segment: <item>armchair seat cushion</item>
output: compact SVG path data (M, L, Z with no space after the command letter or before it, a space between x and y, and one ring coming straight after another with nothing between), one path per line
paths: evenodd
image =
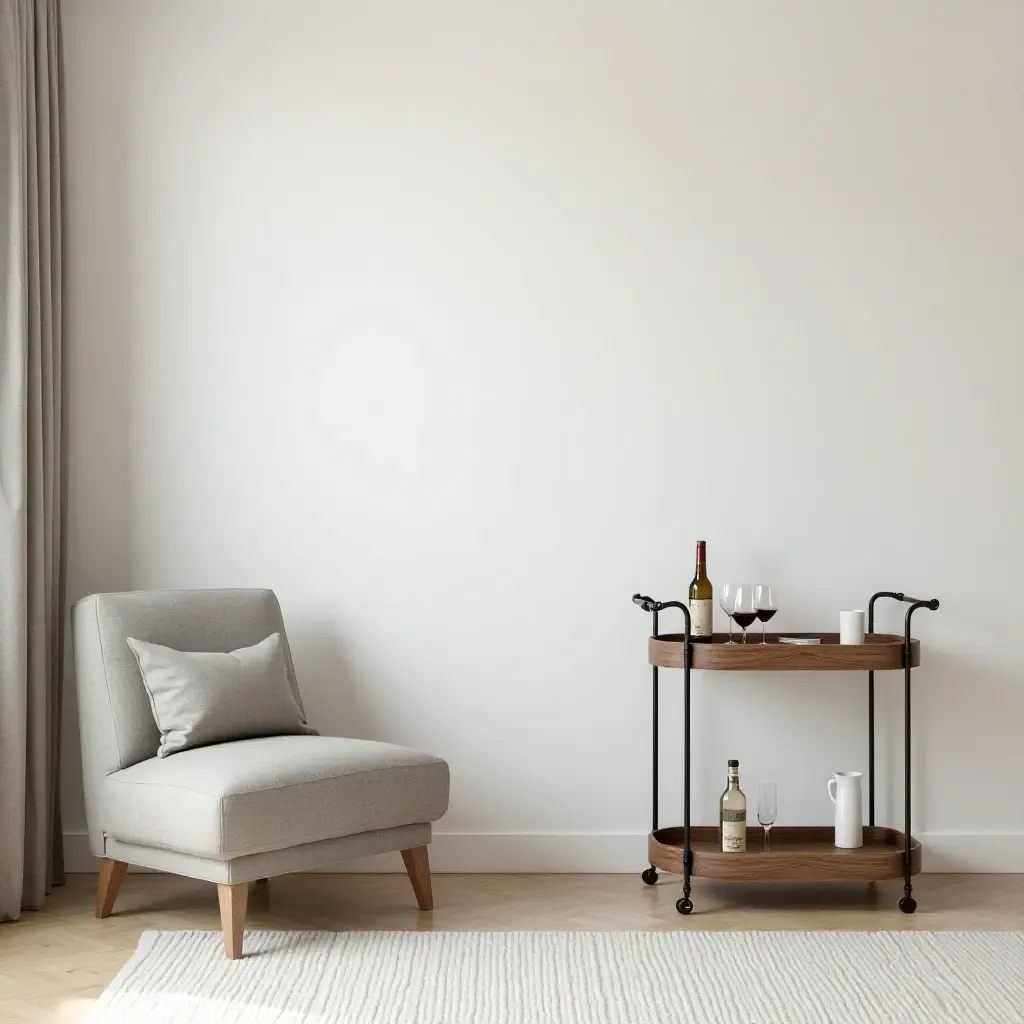
M388 743L331 737L298 735L248 739L185 750L166 758L153 757L107 775L102 784L104 834L119 840L223 860L376 830L435 821L445 813L448 803L449 773L447 764L438 758Z

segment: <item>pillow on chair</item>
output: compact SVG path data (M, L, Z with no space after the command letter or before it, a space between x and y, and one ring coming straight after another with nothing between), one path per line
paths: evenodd
M289 684L281 636L274 632L259 644L227 653L185 652L128 637L127 642L136 657L161 737L158 753L159 758L194 747L240 739L277 735L318 734L306 722Z

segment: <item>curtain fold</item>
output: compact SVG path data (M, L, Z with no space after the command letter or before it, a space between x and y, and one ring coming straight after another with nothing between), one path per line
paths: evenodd
M0 0L0 920L17 918L24 909L39 908L51 887L63 880L59 785L64 613L65 464L62 285L64 263L62 161L62 53L59 0Z

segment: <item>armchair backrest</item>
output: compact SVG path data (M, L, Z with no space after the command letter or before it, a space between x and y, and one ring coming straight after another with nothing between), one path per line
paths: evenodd
M103 824L101 818L101 790L105 776L156 755L160 737L136 660L126 641L129 636L184 651L225 652L256 644L275 631L281 634L290 684L301 709L301 702L279 604L272 590L224 589L206 590L149 591L97 594L78 601L71 611L87 817L92 852L103 856Z

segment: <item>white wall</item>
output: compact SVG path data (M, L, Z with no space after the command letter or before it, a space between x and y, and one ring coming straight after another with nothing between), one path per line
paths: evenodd
M271 585L282 600L311 719L319 728L423 746L450 759L454 784L437 866L640 869L649 819L649 620L629 602L635 590L678 598L690 579L693 540L707 537L713 583L752 578L778 585L782 629L834 629L838 611L885 587L942 599L942 611L917 616L925 654L916 685L915 830L930 835L933 867L1024 866L1024 805L1006 794L1023 773L1024 680L1017 649L1024 562L1020 532L1024 287L1023 7L1006 2L691 4L674 0L520 2L65 0L69 82L74 462L73 588ZM695 676L695 818L712 822L727 757L740 757L746 789L776 779L785 823L829 821L828 772L867 763L863 677ZM882 680L881 818L899 823L902 677ZM667 676L663 706L665 821L679 817L681 679ZM83 830L73 739L69 741L67 830ZM592 833L566 860L560 833ZM990 833L979 847L950 833ZM885 608L882 627L900 628L896 610Z

